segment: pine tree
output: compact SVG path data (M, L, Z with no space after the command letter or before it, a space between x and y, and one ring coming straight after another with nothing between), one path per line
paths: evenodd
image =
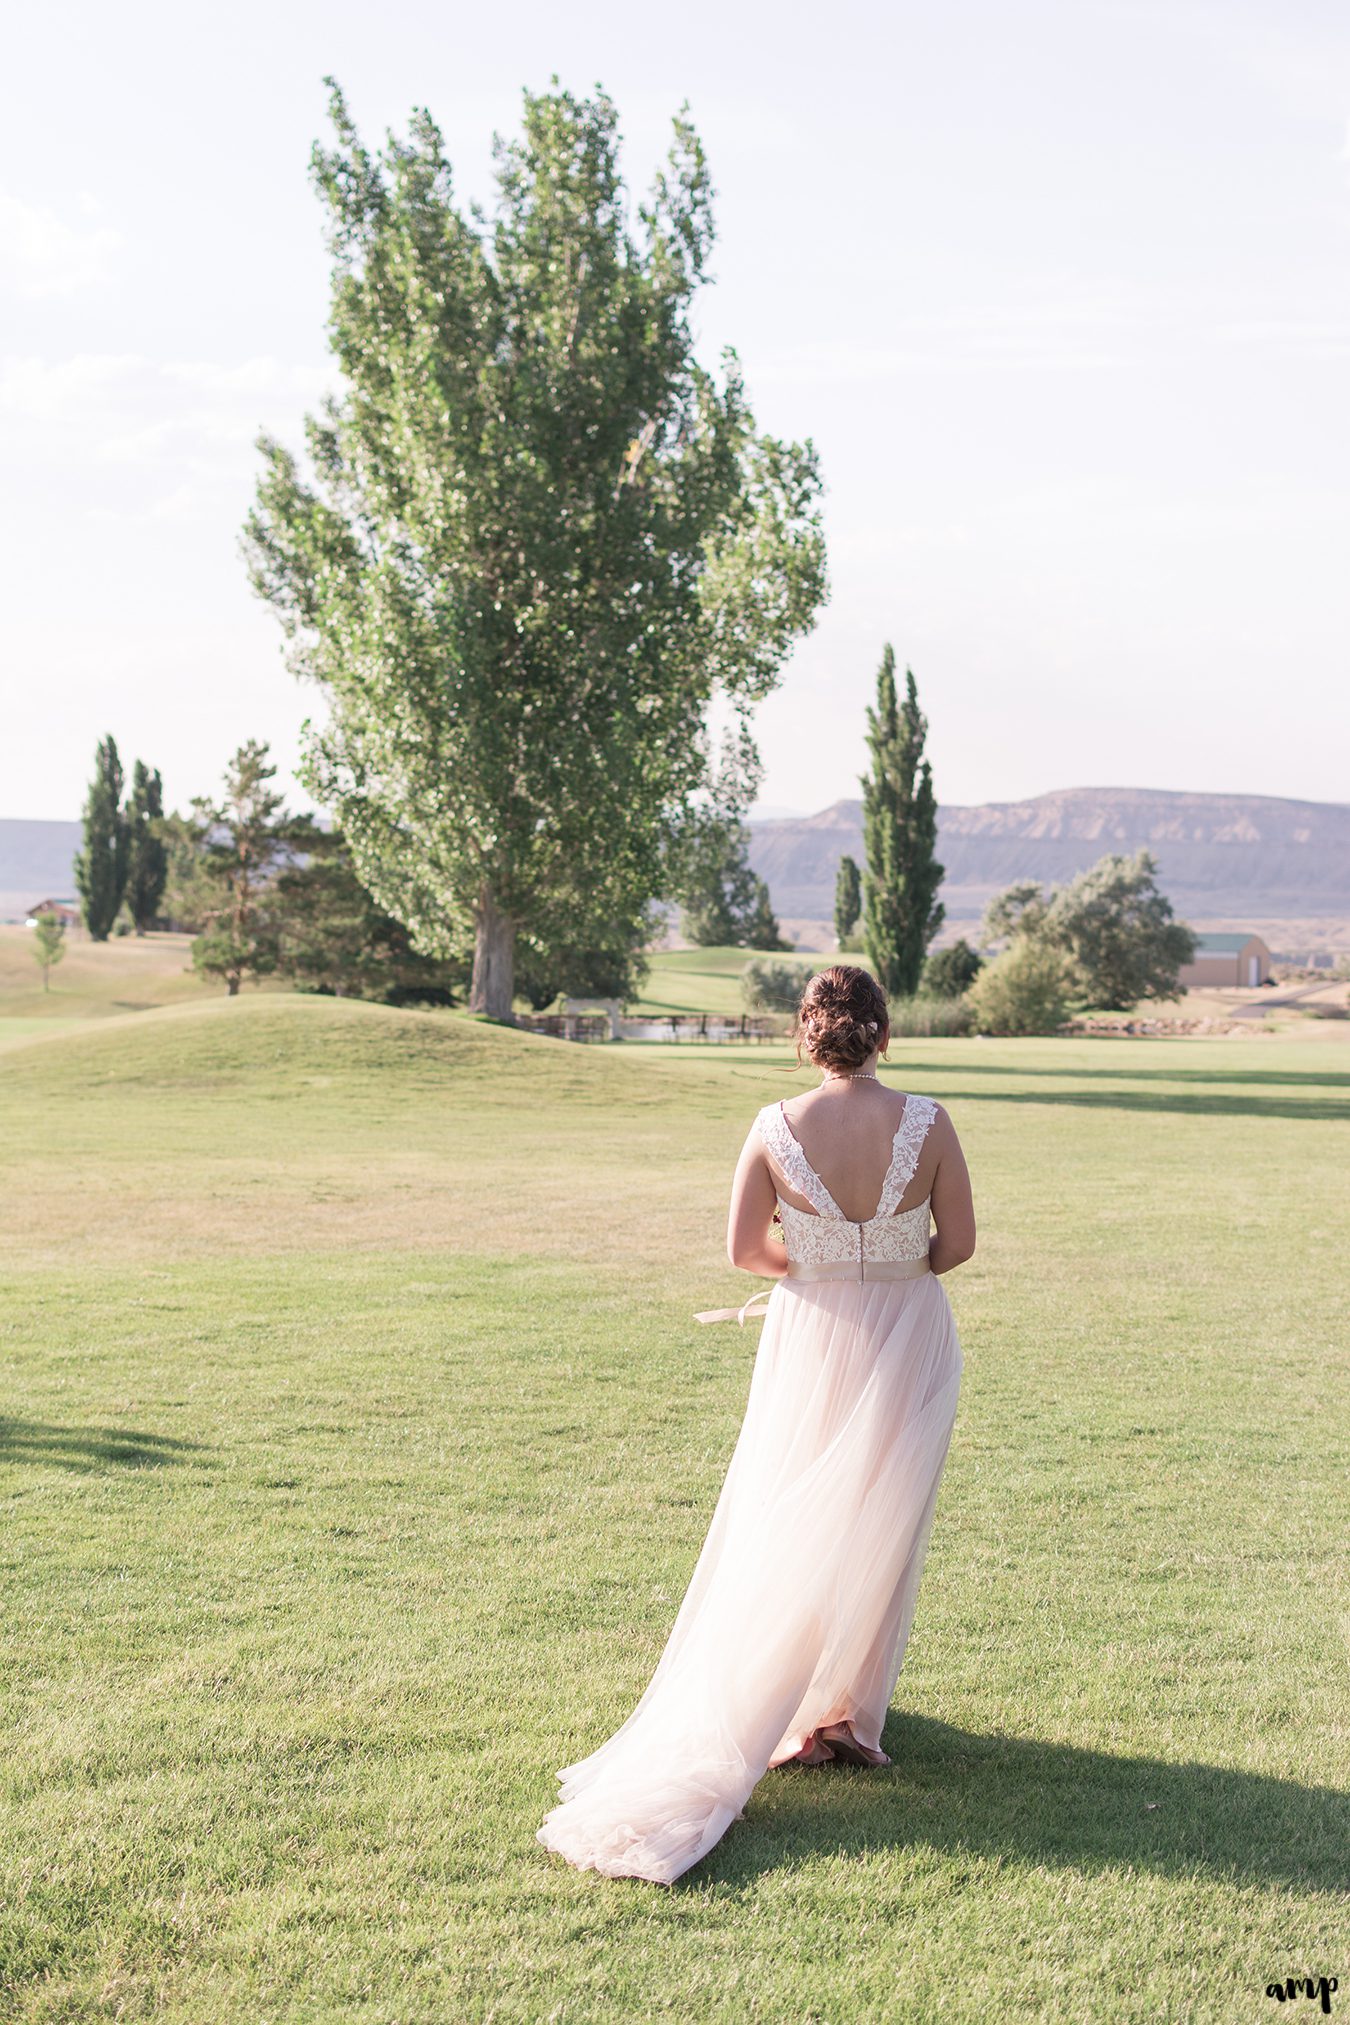
M244 981L270 974L278 968L280 928L276 885L295 854L296 821L285 810L283 796L270 785L277 772L266 743L250 740L240 747L227 767L223 796L217 801L195 796L190 820L178 819L178 832L186 836L195 855L194 877L198 894L194 910L205 925L191 946L192 961L200 974L222 978L230 995L236 995Z
M285 847L304 858L280 870L269 906L276 925L276 973L311 991L401 1004L413 1002L454 1004L468 991L468 951L456 963L422 956L413 950L406 930L378 907L355 875L347 842L339 831L323 829L311 816L296 816L286 828Z
M127 803L128 859L125 896L137 935L143 935L159 911L168 875L168 853L158 826L163 816L162 785L159 771L151 773L139 758L134 764L131 794Z
M834 924L837 941L841 949L856 927L861 912L862 894L859 868L851 856L846 855L840 859L837 875L834 906Z
M96 771L88 790L83 817L84 844L75 861L75 881L81 900L85 924L92 941L106 942L122 901L127 875L128 826L121 804L124 776L115 741L110 734L96 746Z
M871 772L862 778L865 846L864 905L866 949L870 965L889 998L912 996L918 986L926 948L944 919L945 910L936 899L944 868L936 860L937 812L929 762L922 756L928 721L919 710L914 675L907 668L905 700L898 702L893 648L887 643L878 674L876 707L867 711Z

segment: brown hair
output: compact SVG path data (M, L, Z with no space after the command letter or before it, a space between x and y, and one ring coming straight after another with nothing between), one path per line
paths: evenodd
M886 996L872 974L861 968L840 963L812 975L802 996L797 1017L797 1058L800 1066L802 1045L815 1065L837 1071L857 1070L876 1048L889 1020Z

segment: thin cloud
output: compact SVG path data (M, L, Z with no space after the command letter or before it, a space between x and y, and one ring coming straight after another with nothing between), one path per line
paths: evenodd
M255 439L262 428L298 439L303 410L314 407L335 378L329 369L288 364L264 355L237 361L199 360L156 361L142 354L86 354L57 359L29 356L0 357L0 411L11 419L11 442L26 440L45 460L62 451L87 472L92 464L158 475L159 486L232 477L253 464Z
M124 242L122 233L100 223L75 224L48 207L30 204L8 192L0 192L0 268L8 277L9 291L26 300L71 294L104 280Z

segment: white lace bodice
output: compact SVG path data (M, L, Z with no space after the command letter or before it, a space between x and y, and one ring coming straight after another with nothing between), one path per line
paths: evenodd
M811 1211L801 1210L778 1196L778 1208L790 1261L814 1266L863 1260L899 1261L926 1257L929 1248L930 1210L929 1199L898 1215L895 1210L916 1170L923 1141L938 1111L935 1101L923 1096L907 1095L901 1122L894 1139L891 1160L875 1213L864 1222L847 1219L804 1156L779 1103L767 1105L758 1113L756 1123L773 1164L793 1190L814 1206Z

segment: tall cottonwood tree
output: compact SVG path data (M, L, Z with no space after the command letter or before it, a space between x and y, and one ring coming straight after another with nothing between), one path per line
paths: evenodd
M897 697L894 649L887 643L878 674L876 706L867 711L867 743L872 756L871 772L862 777L864 845L864 933L869 963L888 997L911 996L918 988L926 949L946 915L936 898L945 868L936 860L937 812L929 762L923 755L928 723L919 709L914 675L907 669L904 699Z
M75 860L74 875L85 924L92 941L106 941L120 908L126 883L128 854L128 824L122 801L124 775L115 740L110 733L96 745L95 772L87 793L83 816L83 844Z
M265 467L242 541L254 587L281 616L291 668L326 692L328 724L308 729L303 781L341 824L363 884L433 954L474 939L472 1007L510 1017L516 933L554 912L582 875L597 918L625 914L660 890L669 841L708 785L707 705L719 691L744 724L827 594L816 451L756 432L734 352L724 352L720 383L696 361L688 314L713 244L712 191L700 141L683 113L651 196L631 214L619 173L616 111L606 95L526 94L521 138L497 144L494 216L458 207L441 134L425 110L376 158L362 144L340 90L330 78L334 146L313 149L312 175L327 208L333 276L330 336L344 384L304 426L312 475L277 441L259 439Z

